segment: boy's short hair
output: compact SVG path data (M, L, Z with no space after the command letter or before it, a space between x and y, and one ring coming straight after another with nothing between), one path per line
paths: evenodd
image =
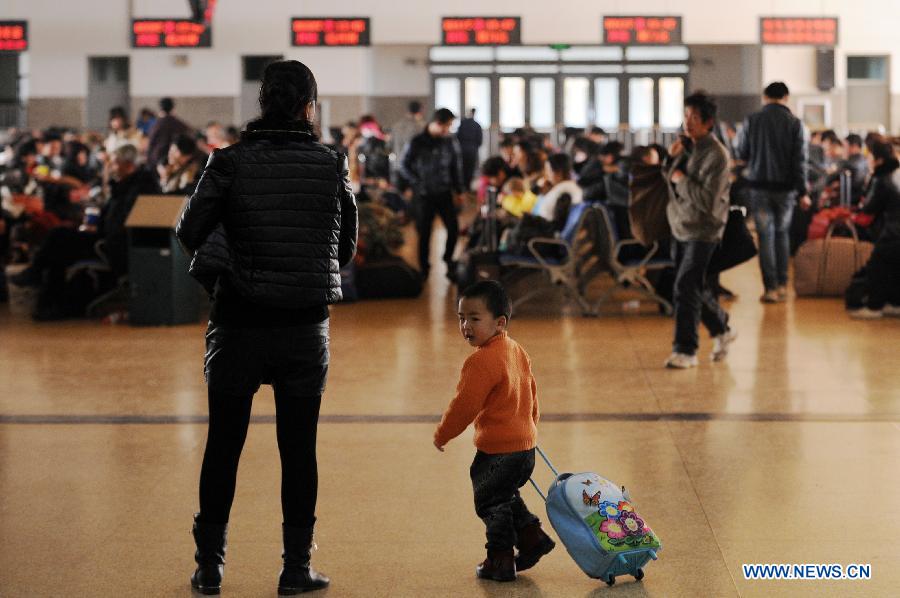
M521 194L525 193L526 189L524 180L520 177L513 177L508 180L505 184L503 189L505 193L510 193Z
M475 283L463 290L460 296L462 298L479 298L483 299L488 309L496 319L504 315L508 322L511 318L512 306L509 297L503 286L498 282L494 280L483 280Z
M846 141L848 145L854 145L858 147L863 147L863 140L861 136L857 134L850 134L846 137Z

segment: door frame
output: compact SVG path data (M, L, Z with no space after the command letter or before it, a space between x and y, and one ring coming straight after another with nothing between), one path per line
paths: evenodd
M126 111L129 116L129 120L134 124L136 115L133 112L132 106L131 79L131 56L128 54L120 54L118 55L88 55L86 63L87 73L87 85L86 104L83 113L83 123L85 129L91 129L90 120L91 91L93 79L93 66L92 61L102 59L119 59L124 60L127 68L127 72L125 82L125 89L126 95L124 104L122 106ZM108 126L108 122L105 120L102 128L104 131Z
M619 120L618 131L629 130L628 121L628 81L632 78L651 78L654 83L653 95L654 137L661 131L659 126L660 104L659 80L663 78L682 78L686 95L688 93L690 78L690 51L684 59L628 59L628 52L622 51L620 60L563 60L561 53L554 61L516 61L498 60L494 51L492 60L446 60L434 61L429 56L430 100L435 109L435 79L454 78L459 80L459 104L465 111L465 79L469 77L491 78L491 122L489 140L491 151L496 150L500 137L504 132L499 127L499 81L501 77L519 77L525 80L524 109L527 123L531 116L530 93L531 78L554 78L556 91L554 131L550 135L553 142L559 145L565 129L564 114L564 80L569 77L586 78L590 81L588 100L588 126L593 126L590 121L594 118L595 94L595 80L601 78L613 78L619 80ZM535 67L545 67L547 72L535 72ZM637 72L628 68L639 65ZM605 47L599 46L583 45L582 47ZM433 47L445 49L444 45ZM659 66L655 72L652 66ZM543 48L547 46L531 46Z

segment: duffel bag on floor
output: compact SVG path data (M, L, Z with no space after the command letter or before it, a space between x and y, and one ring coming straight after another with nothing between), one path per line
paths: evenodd
M859 241L856 228L850 220L832 221L827 231L825 238L808 240L800 247L794 259L794 285L797 296L842 297L850 284L853 275L865 265L873 251L873 244ZM836 226L843 226L848 228L852 236L849 238L833 236Z
M355 276L355 285L359 299L413 298L421 294L423 284L420 272L412 267L399 256L389 255L374 261L364 263L356 267Z

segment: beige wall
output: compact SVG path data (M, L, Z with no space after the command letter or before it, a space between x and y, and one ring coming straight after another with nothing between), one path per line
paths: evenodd
M235 116L236 98L228 96L194 97L180 97L174 96L176 116L195 128L201 128L211 121L217 121L227 126L234 122ZM157 111L160 97L156 96L140 96L131 98L131 113L136 116L142 108L147 107Z
M52 126L70 127L78 129L84 127L85 115L85 97L55 97L49 98L31 97L27 103L27 123L30 128L46 128Z
M392 97L374 97L370 98L370 103L372 107L372 111L378 118L383 127L390 127L407 114L407 108L410 101L416 100L422 103L426 117L431 113L432 109L429 103L429 98L424 96L396 96Z

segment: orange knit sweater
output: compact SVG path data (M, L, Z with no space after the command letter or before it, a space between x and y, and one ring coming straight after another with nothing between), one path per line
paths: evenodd
M456 395L448 407L434 435L435 444L442 446L460 434L474 421L475 429L474 445L481 451L490 454L507 453L527 450L535 447L539 413L535 381L532 374L530 358L521 346L502 332L477 349L464 363Z

